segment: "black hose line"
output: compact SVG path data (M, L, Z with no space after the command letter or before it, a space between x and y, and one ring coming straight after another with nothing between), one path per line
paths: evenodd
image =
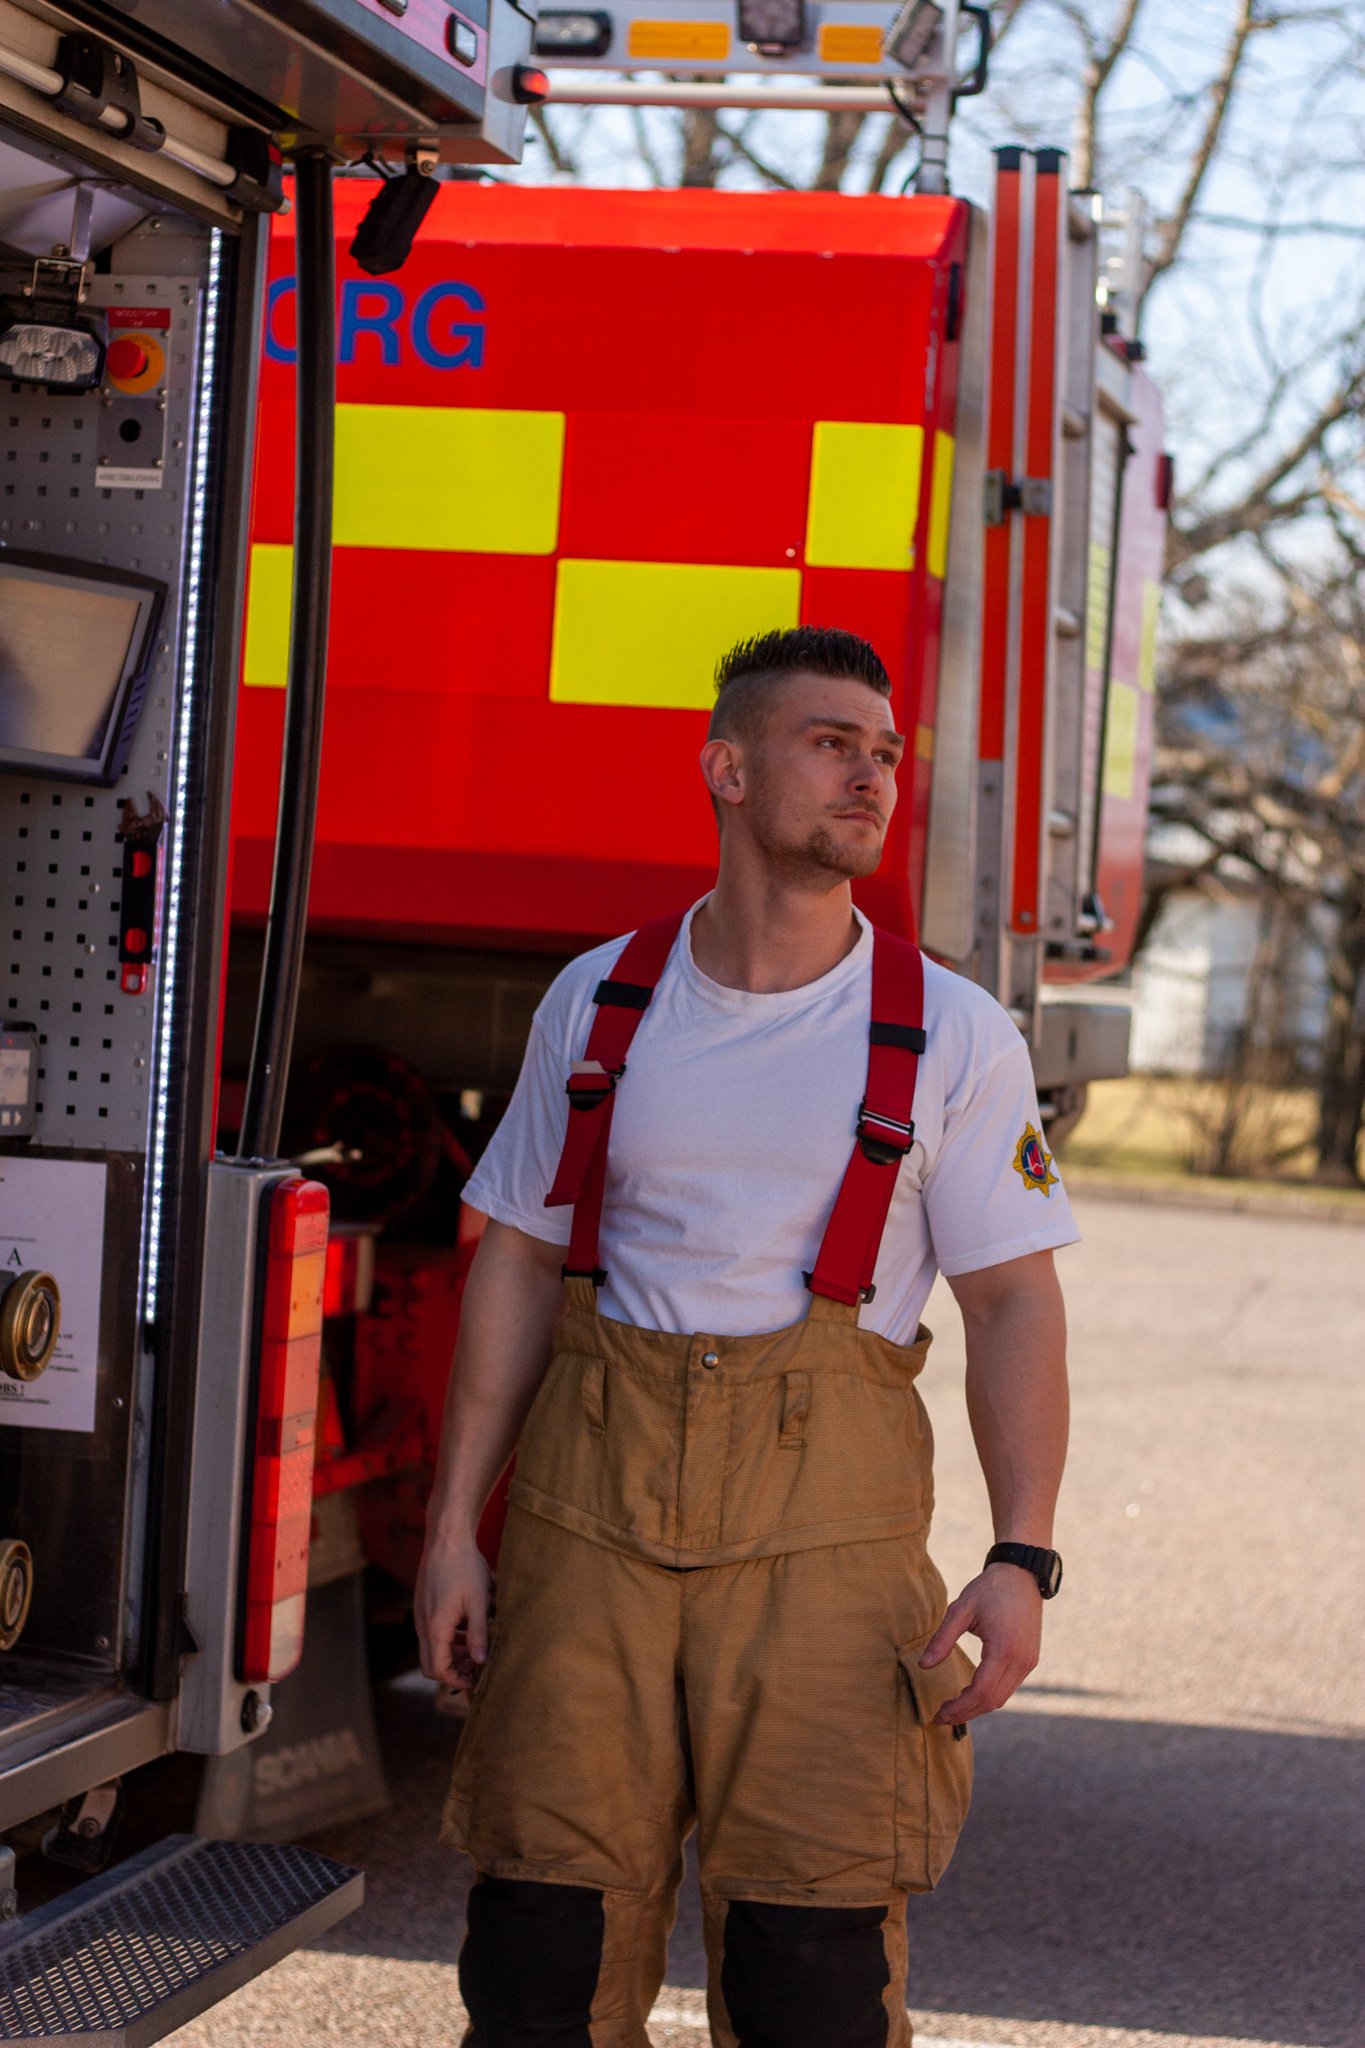
M335 269L331 161L323 151L309 151L296 158L294 186L297 274L296 468L291 632L276 841L256 1022L238 1146L239 1158L274 1158L279 1145L302 966L320 770L331 580L335 391Z

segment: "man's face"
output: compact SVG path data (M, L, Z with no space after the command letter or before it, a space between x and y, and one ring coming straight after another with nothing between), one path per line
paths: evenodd
M762 739L740 750L743 826L777 867L815 879L854 879L876 871L897 795L895 777L905 743L893 728L887 699L861 682L798 674L775 690Z

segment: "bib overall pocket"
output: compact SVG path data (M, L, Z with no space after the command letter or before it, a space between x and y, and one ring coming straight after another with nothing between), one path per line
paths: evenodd
M899 1668L895 1831L895 1883L912 1891L932 1891L948 1866L968 1811L972 1780L972 1742L965 1723L951 1726L934 1721L939 1708L965 1690L976 1667L959 1645L937 1666L923 1671L917 1662L930 1638L928 1634L897 1649Z

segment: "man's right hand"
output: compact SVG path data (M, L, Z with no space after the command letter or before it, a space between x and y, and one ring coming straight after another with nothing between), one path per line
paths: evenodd
M472 1540L453 1545L429 1536L420 1568L415 1595L415 1615L424 1675L457 1691L472 1691L487 1656L493 1576L484 1557Z

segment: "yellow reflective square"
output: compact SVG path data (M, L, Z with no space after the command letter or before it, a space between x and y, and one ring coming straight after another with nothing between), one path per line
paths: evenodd
M1126 682L1111 679L1108 698L1102 783L1104 793L1123 800L1131 799L1134 791L1138 740L1140 699L1138 690Z
M914 563L914 535L918 516L924 433L919 425L820 421L814 427L805 556L811 566L908 570Z
M356 404L337 407L334 541L338 546L539 555L553 553L558 534L565 423L562 412Z
M1111 574L1111 550L1106 544L1092 540L1089 546L1086 605L1086 666L1100 672L1104 666L1107 640Z
M818 56L823 63L832 64L855 63L873 65L880 64L882 57L883 29L880 25L857 25L826 22L820 25L817 42Z
M730 45L730 30L723 21L641 20L630 22L627 34L627 53L629 57L645 60L680 59L711 61L728 57Z
M550 692L554 701L678 708L708 708L714 701L714 671L719 657L741 638L799 622L801 577L795 569L575 559L558 563Z
M1154 691L1161 602L1161 587L1156 581L1148 580L1143 587L1141 640L1137 679L1139 689L1149 693Z
M245 633L243 675L247 685L284 688L287 681L291 612L292 547L288 545L257 543L251 547Z
M947 569L951 514L955 445L952 437L936 430L934 440L934 451L927 546L927 565L930 576L943 581Z

